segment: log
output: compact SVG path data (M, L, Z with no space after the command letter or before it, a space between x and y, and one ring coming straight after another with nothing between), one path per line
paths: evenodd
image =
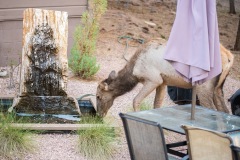
M29 8L24 11L23 20L23 38L22 61L20 79L20 87L19 96L14 99L13 106L8 110L11 111L15 107L17 113L52 114L68 114L72 115L81 114L78 103L76 99L67 95L67 81L68 61L67 57L68 23L68 16L67 12Z
M22 62L20 82L20 96L22 95L26 95L28 91L27 90L27 86L25 85L28 77L29 68L31 63L29 57L31 57L32 51L33 38L34 34L35 31L38 26L47 25L52 29L54 42L56 45L58 52L54 53L56 54L56 58L61 66L62 68L62 75L63 81L61 82L60 83L65 91L66 91L67 87L67 78L68 62L67 58L68 28L68 16L67 12L66 12L47 10L29 8L24 11L23 20L23 37Z

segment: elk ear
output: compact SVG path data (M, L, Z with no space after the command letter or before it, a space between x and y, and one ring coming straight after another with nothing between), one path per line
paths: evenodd
M99 85L102 90L108 91L109 90L108 85L105 81L104 83L100 83Z
M111 73L109 75L108 79L112 80L116 78L117 76L115 71L111 71Z

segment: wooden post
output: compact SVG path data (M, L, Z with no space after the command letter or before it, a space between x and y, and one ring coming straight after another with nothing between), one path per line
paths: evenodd
M239 51L240 51L240 14L239 17L238 27L236 39L234 47L234 50Z
M228 12L231 14L236 14L235 5L235 0L229 0L230 11Z

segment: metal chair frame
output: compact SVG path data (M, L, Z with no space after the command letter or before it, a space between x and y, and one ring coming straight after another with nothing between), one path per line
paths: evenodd
M233 152L234 158L234 160L240 160L240 147L232 145L230 146Z
M122 113L120 113L119 116L120 116L122 120L125 133L127 141L130 154L131 160L136 160L134 153L133 146L130 133L128 124L126 119L133 120L140 123L143 123L157 127L159 130L161 135L159 135L162 139L162 143L165 155L166 160L173 159L178 159L168 155L167 152L167 144L166 146L163 130L160 124L158 123L145 120L133 117L130 116ZM149 134L151 134L150 132Z

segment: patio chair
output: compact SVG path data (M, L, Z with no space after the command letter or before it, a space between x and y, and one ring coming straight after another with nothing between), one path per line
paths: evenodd
M233 152L234 156L235 159L233 160L240 160L240 147L239 147L232 145L231 144L231 148Z
M157 123L144 120L135 118L122 113L119 114L123 122L123 126L125 131L126 138L128 143L129 153L130 151L131 160L175 160L178 159L174 157L167 154L167 150L164 137L163 131L161 126Z
M232 143L232 139L226 134L202 128L195 127L183 125L182 127L185 131L186 135L188 148L188 152L190 160L233 160L233 153L230 147Z

